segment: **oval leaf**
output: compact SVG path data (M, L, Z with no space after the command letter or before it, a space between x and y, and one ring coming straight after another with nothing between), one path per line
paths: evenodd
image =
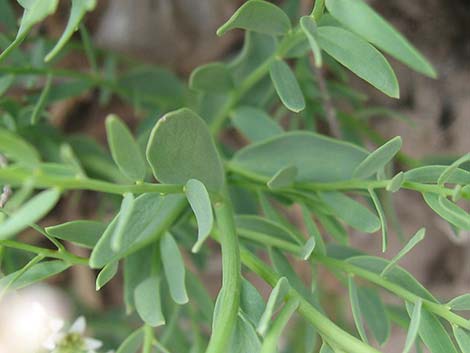
M194 213L195 214L198 226L198 239L191 250L194 252L198 252L200 248L212 229L214 220L213 216L213 212L209 195L203 183L195 179L191 179L186 183L185 190L186 196Z
M181 304L187 303L189 299L187 294L185 282L185 268L183 259L176 242L172 235L170 233L166 233L160 241L160 250L163 267L165 275L169 288L171 296L176 303Z
M209 63L211 64L204 65L197 68L191 73L189 80L189 87L194 90L202 92L219 94L221 93L230 91L234 86L233 80L230 72L225 64L221 63Z
M314 55L315 66L320 67L322 66L322 57L321 50L316 37L317 35L317 26L314 19L310 16L303 16L300 20L301 27L307 38L312 51Z
M294 182L298 172L296 166L287 166L287 167L280 169L267 183L268 188L272 190L280 189L291 186Z
M40 162L40 157L38 153L34 147L27 142L6 129L0 129L0 150L7 158L24 164L30 167L35 165Z
M283 133L284 131L281 126L274 121L265 111L255 107L245 106L240 106L231 114L231 120L234 126L247 138L252 142L258 142Z
M406 39L387 22L368 5L363 0L327 0L326 5L329 12L333 16L344 25L384 51L406 64L413 69L430 77L436 78L436 72L432 66Z
M289 65L282 60L277 59L270 65L269 72L272 82L279 97L285 107L294 112L299 112L305 109L305 100L297 80Z
M390 97L395 98L399 98L399 88L397 79L393 70L388 62L380 52L364 40L356 35L342 28L330 26L318 27L318 40L321 48L331 56L358 76L366 81Z
M93 248L96 244L100 237L106 229L106 225L103 223L95 221L83 220L74 221L68 222L58 225L45 228L46 232L51 236L58 239L66 240L87 248Z
M98 275L96 281L96 289L97 291L101 289L104 286L117 274L119 265L118 261L110 263L103 268Z
M470 294L464 294L464 295L457 297L450 301L447 305L453 310L459 311L462 310L469 310L470 312Z
M115 115L111 115L106 118L106 125L107 137L113 159L123 174L133 181L141 181L144 179L146 171L146 165L140 149L126 125Z
M421 319L422 304L422 300L418 299L414 305L413 310L411 315L411 319L403 351L403 353L408 353L412 347L416 339L420 325Z
M470 353L470 332L460 327L455 327L454 325L453 330L454 336L462 352L463 353Z
M221 36L226 32L232 29L238 28L261 33L273 35L281 35L287 33L291 27L290 21L287 15L278 7L270 2L259 0L250 0L241 6L232 16L228 21L217 30L217 35Z
M224 183L225 176L223 167L213 141L206 124L200 117L189 109L184 108L167 114L158 121L151 134L147 147L147 158L157 179L163 183L185 184L190 179L200 180L210 191L220 191Z
M355 324L357 330L362 340L366 343L369 343L366 335L365 330L362 314L359 302L358 293L357 288L354 281L351 275L348 279L348 286L350 301L353 317Z
M144 322L153 327L156 327L165 324L165 319L163 315L161 305L160 282L161 280L159 275L152 275L143 280L136 288L134 294L134 299L137 312Z

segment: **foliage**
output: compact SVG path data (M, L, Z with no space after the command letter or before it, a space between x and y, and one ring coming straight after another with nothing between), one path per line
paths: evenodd
M470 309L469 293L443 304L397 263L422 241L425 231L421 228L392 260L370 256L350 246L350 228L363 233L382 232L383 252L387 252L388 219L395 217L390 195L403 189L421 194L425 202L457 233L470 230L470 216L456 201L470 198L470 172L464 168L468 155L449 165L426 165L400 152L402 141L399 136L387 141L370 127L367 119L374 115L395 118L394 112L368 106L363 94L352 89L349 71L392 98L399 97L398 80L383 51L421 74L436 77L432 64L363 0L315 0L311 15L299 16L298 1L285 1L284 9L264 0L247 0L217 32L218 36L239 28L245 31L244 47L235 58L202 66L192 72L188 87L175 74L163 68L146 66L92 46L83 19L97 4L89 0L72 0L69 22L57 42L35 33L34 28L57 9L58 0L18 0L24 11L17 34L11 0L0 3L2 27L0 65L0 183L3 187L0 227L2 290L16 290L59 274L76 265L98 270L96 290L105 287L122 269L124 306L100 314L99 322L114 320L111 331L102 333L122 342L116 352L127 353L156 349L163 352L275 352L283 332L288 332L285 352L377 353L388 340L393 323L408 331L403 353L423 343L432 353L469 352L470 322L455 311ZM100 104L107 106L113 96L132 106L140 121L135 133L115 114L105 120L109 152L87 136L66 134L55 126L47 107L93 90L100 92ZM86 190L99 194L95 219L72 219L44 228L37 224L65 197L83 197ZM325 268L347 288L355 330L340 320L330 318L325 302L328 295L318 268ZM201 276L216 252L207 239L220 243L222 262L222 284L215 303L208 293L207 283ZM60 64L71 52L88 57L89 67L78 70L63 69ZM296 205L302 212L306 232L278 211ZM237 150L220 133L231 126L246 143ZM267 301L250 280L256 275L273 288ZM30 238L17 236L28 227L51 244L31 244ZM69 245L90 249L89 257L77 256ZM385 291L394 295L401 307L393 306L383 299ZM312 275L307 281L296 272L299 266L307 267ZM112 220L101 212L102 204L113 210ZM79 28L82 42L74 41L73 32ZM366 148L371 142L379 147L372 152Z

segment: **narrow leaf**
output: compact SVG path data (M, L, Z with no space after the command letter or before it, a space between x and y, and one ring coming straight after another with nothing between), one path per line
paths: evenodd
M198 238L192 249L193 252L198 252L203 243L212 230L214 218L210 199L209 195L203 183L194 179L190 179L186 184L185 189L185 193L196 218L198 226Z
M74 32L78 29L79 25L83 18L86 12L92 11L95 7L97 2L96 0L71 0L72 2L71 10L69 18L65 29L60 38L52 50L46 55L45 60L47 62L51 61L62 49L72 36Z
M310 237L304 245L301 250L301 251L300 255L303 260L308 260L313 252L315 248L316 244L315 238L314 237Z
M50 236L59 239L66 240L87 248L93 248L96 244L106 228L106 224L96 221L82 220L78 220L44 228Z
M402 258L415 247L418 243L424 239L426 230L424 228L419 229L408 242L399 252L388 264L383 270L380 275L385 276L400 260Z
M107 137L113 159L123 174L133 181L141 181L144 179L146 171L146 165L140 149L126 125L115 115L109 115L106 119L106 125Z
M170 233L166 233L160 241L160 250L163 267L166 278L169 288L171 296L176 303L181 304L187 303L189 299L187 294L185 282L185 268L183 259L176 242L172 235Z
M358 76L366 81L390 97L395 98L399 98L399 88L397 79L393 70L388 62L385 58L378 50L361 38L354 34L340 27L326 26L318 28L318 40L321 48L340 63Z
M413 69L426 75L435 78L436 72L430 63L397 31L365 2L361 0L327 0L326 5L329 12L332 15L343 24L376 46L404 63Z
M366 324L373 335L380 345L385 344L389 337L391 328L390 319L387 313L384 305L378 293L374 289L366 287L358 287L358 298L360 310Z
M357 230L368 233L372 233L380 229L380 219L367 208L358 202L339 192L321 192L319 194L321 198L334 212L336 216Z
M117 220L117 224L114 228L114 231L112 237L112 247L115 251L119 251L121 249L123 242L124 233L134 211L135 199L132 193L126 193L123 198Z
M470 230L470 217L468 213L458 206L450 201L446 198L434 193L423 193L423 197L425 201L431 209L444 219L458 228L464 230Z
M269 2L261 0L250 0L243 4L232 16L228 21L217 30L217 35L220 36L231 29L238 28L261 33L273 35L281 35L287 33L291 27L290 21L287 15L277 6Z
M96 290L98 291L104 286L117 274L118 268L118 262L116 261L117 262L112 262L105 266L100 272L97 277L96 282Z
M60 197L60 191L55 188L53 189L45 190L36 195L24 204L8 218L4 222L0 223L0 239L7 239L22 231L32 224L43 218L47 214L51 211L58 201Z
M439 185L444 185L456 171L461 165L470 160L470 153L461 157L455 161L445 169L439 177L437 181Z
M256 288L247 280L243 278L242 280L240 300L240 308L244 314L251 323L256 326L258 325L263 314L265 310L266 305L263 298Z
M144 330L142 329L138 329L129 335L122 343L117 350L116 353L136 353L138 350L142 345L144 340Z
M369 177L376 173L392 160L394 156L398 153L402 145L402 141L401 137L397 136L386 143L373 152L368 155L358 166L354 172L353 177L361 179Z
M372 188L368 188L370 189L368 190L379 217L382 233L382 252L385 252L387 250L388 240L388 226L384 210L383 209L381 202L378 197L374 190Z
M403 351L403 353L408 353L412 347L417 337L420 325L421 317L422 300L418 299L414 305L412 314L411 315L411 319L407 335L405 345Z
M317 26L314 19L310 16L303 16L300 20L300 25L308 40L309 44L314 56L315 67L322 67L322 58L321 49L316 38L317 34Z
M283 276L277 283L271 292L267 302L266 307L259 321L257 328L257 332L263 337L267 331L271 319L275 312L284 301L285 297L290 289L289 281Z
M272 82L279 97L285 107L294 112L301 112L305 107L305 100L297 80L289 65L282 60L276 59L270 66L269 71Z
M368 340L366 334L360 306L359 301L357 288L351 275L348 279L348 285L350 301L353 316L356 328L362 340L366 343L368 343Z
M0 129L0 150L7 158L26 165L29 167L36 165L40 162L40 157L38 153L34 147L27 142L6 129Z
M288 166L281 169L267 182L268 189L275 190L280 189L291 186L295 181L296 175L297 177L298 171L295 166Z

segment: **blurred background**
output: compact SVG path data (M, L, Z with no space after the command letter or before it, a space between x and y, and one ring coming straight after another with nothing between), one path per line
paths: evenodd
M371 106L382 105L409 116L415 124L407 124L400 120L375 118L373 125L387 138L399 135L403 137L405 152L413 158L445 161L470 151L470 0L401 0L387 1L371 0L370 4L406 36L436 67L439 77L435 80L418 75L390 58L399 80L402 94L400 100L389 99L358 79L351 78L353 86L367 95ZM86 17L86 23L97 47L113 50L140 61L169 68L184 79L197 65L234 56L243 45L242 31L232 31L220 39L214 32L243 1L237 0L100 0L96 10ZM449 297L470 291L470 234L466 234L460 242L455 241L447 224L438 219L423 203L418 194L401 191L394 200L405 234L411 234L423 226L427 226L427 236L422 245L416 248L412 256L405 257L402 264L428 288L438 295ZM55 123L68 132L83 132L105 142L104 119L109 112L118 113L131 125L136 125L137 119L132 109L118 100L103 109L98 103L98 95L88 91L80 97L56 104L52 109ZM95 274L84 268L74 268L67 278L56 279L73 290L83 304L83 310L96 313L105 308L121 305L119 281L114 281L102 292L95 292ZM71 194L45 223L55 224L75 218L89 217L93 212L93 196L80 200L80 207L76 207L76 200ZM58 12L36 30L50 37L59 37L68 18L69 3L61 2ZM381 239L358 235L353 237L355 245L370 253L379 253ZM392 335L391 343L387 347L389 353L401 347L405 333L397 330ZM213 294L218 287L219 265L215 259L213 275L209 273L206 283L214 283ZM81 57L70 57L64 66L76 67L86 60ZM395 254L401 246L392 234L389 254ZM312 0L299 0L303 14L310 12ZM337 282L326 278L326 285L332 292L341 290ZM293 223L300 217L295 209L289 213ZM280 4L284 1L273 1Z

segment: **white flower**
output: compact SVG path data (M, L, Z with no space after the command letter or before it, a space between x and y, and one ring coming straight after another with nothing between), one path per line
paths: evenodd
M63 323L58 322L52 331L52 333L48 339L44 342L43 347L54 353L66 353L70 352L91 353L96 353L96 350L102 346L102 342L93 338L86 337L84 336L86 328L86 320L82 315L72 324L68 331L62 333Z

